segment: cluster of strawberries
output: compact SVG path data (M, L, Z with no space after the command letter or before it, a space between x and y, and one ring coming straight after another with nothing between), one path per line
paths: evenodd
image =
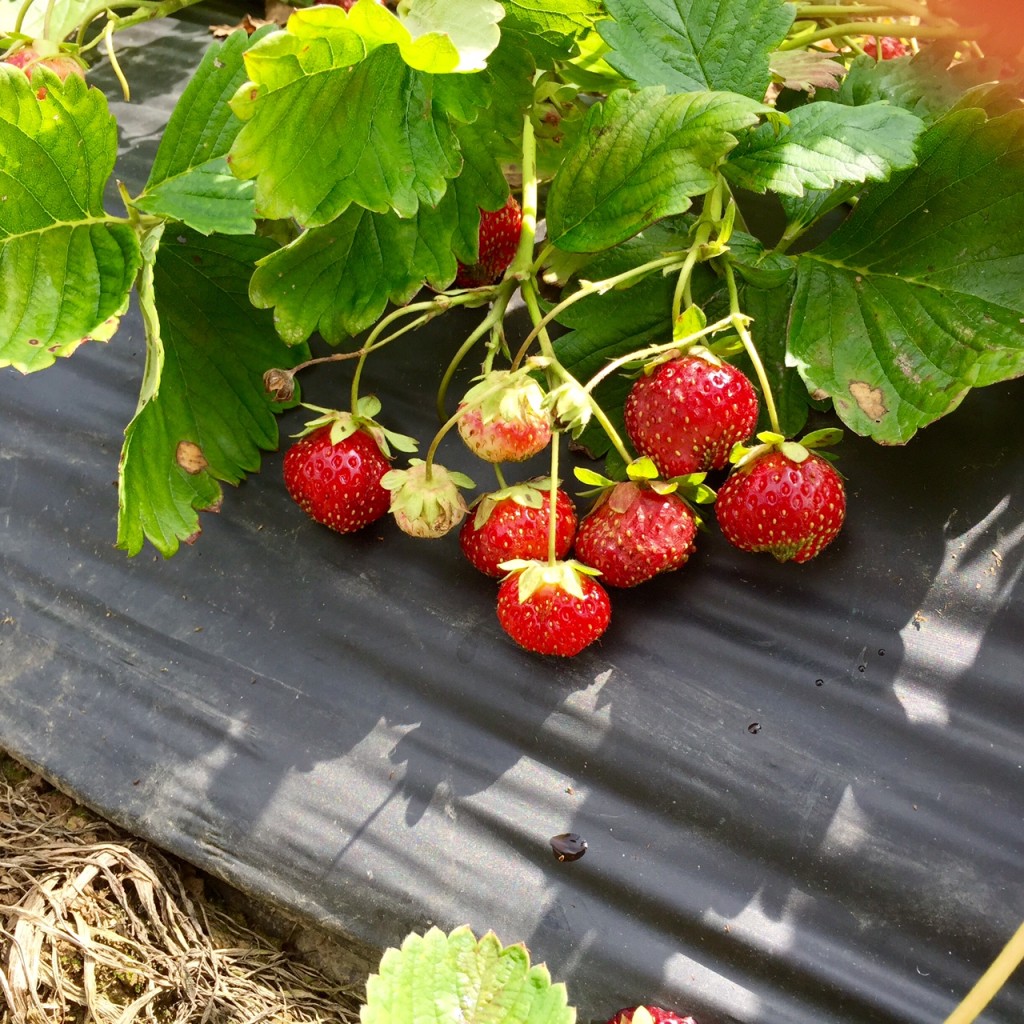
M626 432L639 457L629 462L626 480L612 481L578 468L579 479L596 485L593 504L582 518L554 475L499 487L468 504L461 492L475 484L431 460L412 459L408 469L392 469L390 444L411 451L415 442L383 429L373 418L380 406L374 399L353 413L324 410L284 456L284 478L290 495L312 518L343 534L357 530L391 512L401 529L414 536L439 537L460 526L460 549L477 570L501 580L496 606L500 625L523 648L547 655L575 656L604 633L610 622L611 604L606 587L629 588L684 565L693 552L700 520L693 505L714 500L719 528L730 543L743 550L770 553L780 561L812 559L838 535L846 514L843 480L818 448L833 442L835 431L820 431L795 442L765 431L747 448L760 416L758 393L744 373L701 348L682 353L672 351L653 361L633 384L624 409ZM525 462L551 446L564 417L564 395L544 390L530 366L486 372L463 396L455 421L462 440L479 459L496 465ZM510 219L510 207L482 218L480 266L459 269L465 283L499 275L513 258L506 224L496 233L493 221ZM717 495L703 483L707 472L727 469L732 469ZM505 250L496 261L493 248L499 243Z

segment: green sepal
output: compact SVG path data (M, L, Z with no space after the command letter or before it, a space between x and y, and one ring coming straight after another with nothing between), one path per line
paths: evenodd
M580 575L600 576L600 571L575 560L556 561L552 563L536 560L514 559L499 564L499 568L507 571L506 579L513 574L518 574L518 599L521 604L527 601L537 590L546 585L554 586L581 600L585 597L580 582Z
M772 431L760 431L756 436L760 444L748 447L741 442L735 444L728 459L737 469L750 464L773 450L779 451L789 459L798 464L804 462L811 455L811 449L819 449L833 446L841 440L844 432L839 428L830 427L809 432L798 441L787 440L783 435ZM818 455L832 462L836 458L833 453L822 451L815 451Z
M799 464L805 461L809 457L810 453L805 446L797 442L785 441L778 447L782 454L792 461Z
M475 513L473 523L474 529L480 530L486 523L498 503L509 499L523 507L536 509L542 506L544 493L550 493L551 483L550 477L544 477L511 485L483 495L474 503Z
M573 439L578 438L592 418L593 405L590 393L577 381L572 380L562 383L547 393L544 404L554 422L559 428L568 432Z
M578 481L588 486L589 490L578 492L580 497L594 497L615 486L618 481L611 479L585 467L575 466L574 475Z
M412 459L407 470L390 470L383 475L380 482L383 487L391 492L390 511L400 529L407 534L419 538L437 538L445 535L462 522L468 510L467 502L459 492L459 488L471 488L476 485L466 474L450 471L436 463L429 466L424 460Z
M658 479L660 474L652 459L647 456L642 456L628 465L626 469L628 479L635 482L650 482Z
M391 447L406 453L418 450L418 442L415 438L392 431L379 424L374 418L380 412L381 402L374 396L363 396L357 400L355 413L321 407L302 402L302 407L321 414L305 423L303 429L292 436L298 439L328 424L331 429L330 439L332 444L338 444L359 429L364 430L372 436L383 454L390 459L392 455Z
M700 334L707 326L707 317L701 308L696 305L691 305L683 310L673 325L673 341L679 342L691 336Z

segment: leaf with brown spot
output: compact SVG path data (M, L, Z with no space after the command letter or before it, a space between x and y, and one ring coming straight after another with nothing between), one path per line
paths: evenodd
M175 455L175 460L180 467L190 474L195 475L207 469L209 464L203 454L201 447L190 441L183 440L178 443Z
M1024 110L986 119L980 109L963 109L939 119L921 138L918 166L866 192L849 218L821 245L797 258L797 285L790 317L788 362L797 367L809 392L829 394L841 419L854 431L886 444L903 444L922 428L956 408L971 389L1024 375L1024 175Z
M263 389L263 373L270 367L291 367L309 356L306 345L288 346L281 342L268 312L254 308L248 298L248 285L255 262L273 249L273 243L263 238L216 235L205 237L183 226L165 234L152 264L152 284L140 283L140 297L152 313L147 317L149 361L159 378L148 382L147 396L125 433L119 491L118 547L136 555L147 539L165 556L173 555L181 543L193 543L200 534L199 511L219 511L223 498L221 482L236 484L259 467L261 450L275 449L279 441L275 412L290 406L273 400ZM198 252L203 257L198 265L191 257Z

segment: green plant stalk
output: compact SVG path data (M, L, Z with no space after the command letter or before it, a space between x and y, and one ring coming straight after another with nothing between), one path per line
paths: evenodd
M522 158L521 167L522 186L520 202L522 221L519 243L513 260L506 272L505 277L523 281L531 276L536 238L538 206L538 185L536 155L536 140L532 121L528 112L523 119L523 131L521 145Z
M750 359L761 387L772 431L782 435L779 418L768 378L761 359L747 326L748 318L740 310L735 276L729 258L725 257L722 261L730 298L730 319L742 342L745 350Z
M88 44L85 44L85 36L91 23L102 14L107 13L109 18L111 12L119 8L130 8L136 11L147 10L159 11L165 4L167 0L112 0L112 2L104 2L93 6L85 11L79 23L76 39L76 43L81 49L86 50L96 46L102 36L98 36ZM34 0L28 0L27 8ZM118 21L115 15L111 20ZM115 30L122 26L115 25ZM157 13L154 17L161 16Z
M22 30L24 19L35 0L24 0L19 8L12 32L20 34Z
M593 416L605 433L611 443L626 464L633 462L633 456L626 447L614 426L603 409L592 395L590 386L584 386L557 361L551 367L551 371L559 377L563 382L575 385L583 390L587 395L590 408Z
M584 385L584 390L591 393L598 384L616 370L627 363L637 360L642 360L689 346L694 342L730 327L735 327L735 317L731 314L698 331L667 343L661 343L628 353L609 362Z
M925 18L934 17L934 12L930 12L925 6L912 0L889 0L889 2L874 4L810 4L797 6L795 21L816 18L851 18L865 16L907 16Z
M715 225L722 217L722 193L724 186L724 179L719 175L716 185L709 194L695 232L694 239L678 277L673 296L672 309L672 322L674 326L682 312L682 306L685 301L687 306L692 305L691 282L692 272L699 259L701 248L710 241Z
M559 435L554 433L551 440L549 496L548 547L548 565L553 566L557 560L556 554L557 536L557 502L559 459L560 452Z
M461 296L440 296L436 299L399 308L378 321L373 330L360 350L360 355L353 374L350 402L353 414L357 413L359 393L362 372L369 354L408 332L422 326L439 313L447 311L453 305L465 304L459 301ZM401 318L418 313L423 314L382 340L377 341L390 325ZM467 301L472 297L467 296Z
M104 31L103 36L105 41L108 58L115 75L122 88L123 97L125 102L130 102L130 89L129 84L121 68L117 58L113 44L113 34L114 30L112 21L108 21Z
M505 274L489 314L469 336L450 361L439 385L436 402L439 419L445 420L444 405L449 385L460 364L483 335L503 322L506 310L514 292L516 282L530 279L534 272L533 268L536 233L538 202L536 162L536 141L531 118L527 115L523 118L522 155L522 187L521 198L522 224L519 241L515 255ZM488 371L493 357L493 347L483 370Z
M119 31L157 18L166 17L199 3L201 0L164 0L164 2L150 6L139 3L128 5L136 8L136 13L123 18L114 16L113 20L115 24L115 31ZM108 5L103 5L97 13L101 13Z
M891 36L900 26L890 23L866 21L810 30L780 43L779 50L783 51L803 48L813 43L850 35ZM971 37L972 30L954 25L907 25L906 37L935 39L940 38L966 39Z
M638 279L658 270L671 269L682 266L686 259L677 253L653 260L607 279L598 282L582 281L579 288L565 299L556 304L547 314L542 317L524 341L513 361L512 367L516 368L522 361L529 348L542 330L567 308L589 295L602 293L634 279Z
M436 398L436 406L439 422L446 420L445 404L447 392L454 375L464 359L482 337L503 320L506 309L514 289L501 287L494 303L486 316L469 335L452 358L441 379Z

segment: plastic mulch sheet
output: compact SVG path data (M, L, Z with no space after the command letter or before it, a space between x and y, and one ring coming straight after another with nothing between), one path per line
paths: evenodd
M493 929L505 943L521 940L564 982L583 1020L607 1017L625 1003L656 1002L695 1014L702 1024L936 1024L952 1010L1024 918L1024 656L1023 651L1024 477L1019 382L983 389L904 448L883 449L849 435L841 453L851 504L845 533L821 558L800 568L734 552L712 529L685 570L615 596L613 624L603 641L572 661L539 658L518 650L501 632L494 613L495 585L461 559L454 535L433 543L402 536L389 520L346 538L309 522L285 494L277 452L204 523L203 537L167 562L148 549L133 560L114 548L117 464L123 428L134 412L146 347L137 310L110 345L86 345L71 359L32 377L0 372L0 743L105 815L242 888L381 948L431 924ZM202 13L143 29L153 44L121 55L136 91L132 104L113 103L140 185L171 107L208 38ZM460 339L445 318L406 343L388 373L367 370L396 430L430 437L437 375ZM1017 977L980 1018L993 1024L1024 1021L1024 982ZM320 405L342 401L345 371L310 375L305 397ZM559 863L548 838L569 831L588 840L584 858ZM283 435L299 428L301 410L282 419Z

